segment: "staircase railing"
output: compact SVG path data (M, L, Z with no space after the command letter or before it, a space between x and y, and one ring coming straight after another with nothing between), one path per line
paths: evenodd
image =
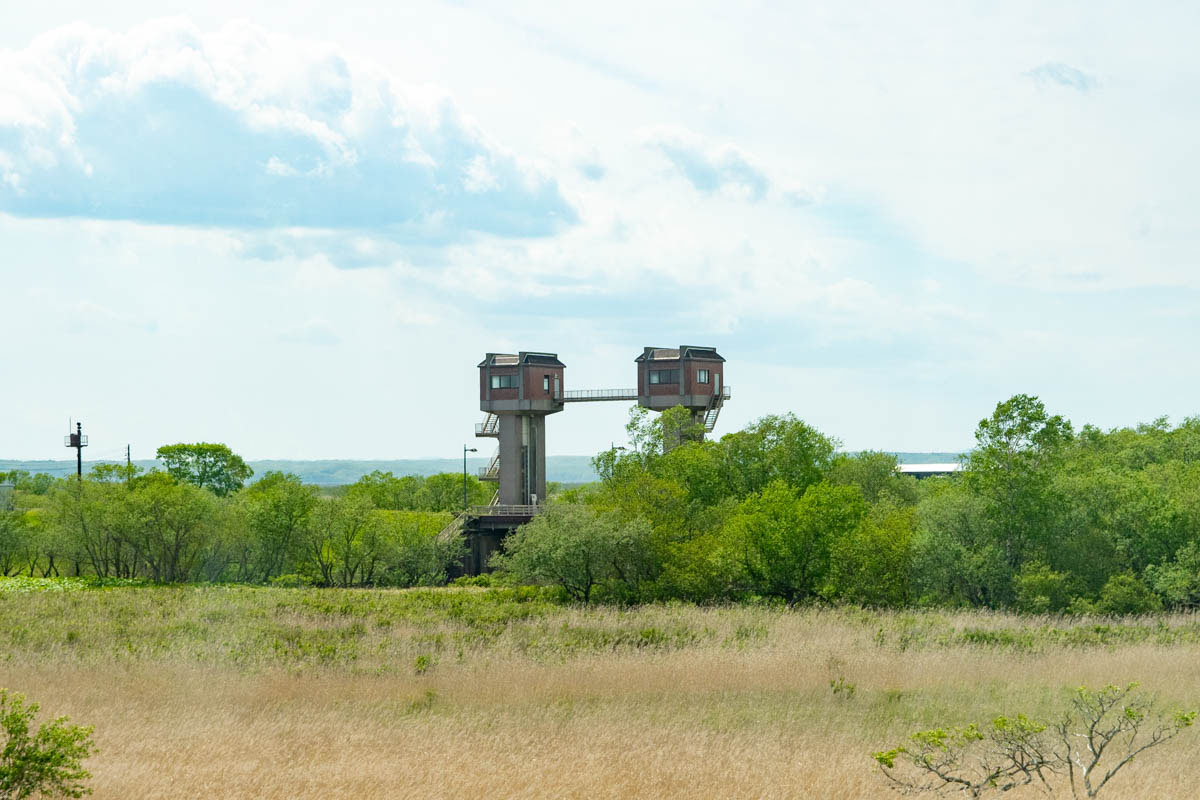
M498 449L491 459L487 467L482 467L478 469L478 478L482 481L499 481L500 459L499 449Z
M710 433L714 430L722 407L724 399L730 397L730 388L725 385L720 391L713 394L706 409L703 422L705 432Z
M499 416L492 413L487 413L484 422L475 424L475 436L480 437L497 437L499 433Z

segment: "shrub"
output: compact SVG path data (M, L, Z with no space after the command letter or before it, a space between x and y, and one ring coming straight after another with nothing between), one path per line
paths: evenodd
M1049 566L1041 562L1034 561L1024 565L1014 579L1017 606L1020 611L1027 613L1043 613L1064 611L1070 603L1072 595L1070 586L1071 580L1068 574L1051 570Z
M1066 713L1055 725L1043 723L1019 714L1015 717L997 717L988 724L926 730L912 734L906 742L892 749L871 754L893 786L903 793L960 793L976 798L1035 783L1052 794L1051 779L1065 774L1073 797L1095 798L1123 768L1151 749L1170 741L1193 725L1196 711L1166 712L1156 708L1154 698L1138 692L1136 683L1125 687L1107 686L1095 692L1084 687L1076 688Z
M517 530L505 543L506 552L494 554L491 564L523 582L561 586L574 601L589 602L596 588L605 584L623 584L632 594L647 575L650 530L643 522L637 521L621 524L615 516L599 514L585 506L554 502L541 514Z
M92 792L82 782L91 776L82 766L82 760L94 752L91 727L68 725L65 716L41 725L36 733L30 734L30 725L40 707L35 703L27 703L23 695L0 689L0 721L5 737L4 747L0 754L0 800L14 800L36 796L79 798Z
M1095 605L1097 611L1104 614L1121 615L1150 613L1161 609L1161 601L1144 583L1130 572L1113 575L1104 586Z

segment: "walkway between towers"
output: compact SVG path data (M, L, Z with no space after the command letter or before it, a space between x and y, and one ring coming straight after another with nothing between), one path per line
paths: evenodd
M562 403L572 403L611 401L637 401L639 397L638 389L588 389L586 390L568 390L562 393ZM707 407L703 412L703 424L706 433L711 433L715 428L724 400L731 399L731 387L727 385L713 395ZM492 435L480 432L490 424L486 420L484 424L476 424L476 436Z

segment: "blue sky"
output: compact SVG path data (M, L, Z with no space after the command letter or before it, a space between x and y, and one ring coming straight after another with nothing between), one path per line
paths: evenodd
M568 388L632 386L634 358L644 345L716 344L735 394L719 425L728 432L765 413L794 412L853 449L952 450L970 446L974 426L1001 398L1028 391L1076 422L1108 427L1200 413L1194 346L1200 337L1197 211L1200 60L1189 38L1198 14L1179 4L924 4L919 12L892 4L699 4L407 3L391 7L347 0L332 17L318 2L209 2L165 19L159 3L50 1L25 8L0 31L0 337L0 457L58 458L68 418L83 419L97 458L181 440L222 440L249 458L390 458L454 456L478 417L474 366L486 350L552 349L568 364ZM587 455L620 438L625 407L577 406L551 420L549 452Z

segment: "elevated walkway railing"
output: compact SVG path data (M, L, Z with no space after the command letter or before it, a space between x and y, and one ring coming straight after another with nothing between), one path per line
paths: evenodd
M539 505L526 505L500 504L496 502L498 493L489 505L480 505L470 506L466 512L458 512L452 519L437 535L438 540L443 541L450 540L462 534L468 520L473 517L503 517L530 518L540 513L544 508Z
M468 512L469 516L483 517L498 516L510 516L515 517L534 516L541 512L544 507L537 505L492 504L494 505L481 505L471 506Z
M603 389L569 390L563 392L562 403L576 402L619 401L636 401L638 397L637 388L632 389Z

